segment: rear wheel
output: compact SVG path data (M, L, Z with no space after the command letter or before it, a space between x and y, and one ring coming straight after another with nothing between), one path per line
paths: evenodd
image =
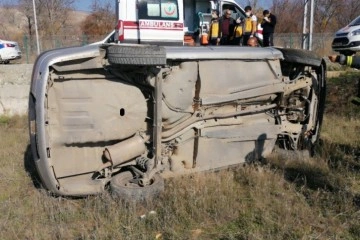
M289 112L301 113L303 117L297 120L295 119L286 119L292 123L300 124L307 130L296 133L295 132L282 135L278 140L278 145L285 150L295 150L295 154L300 156L308 155L313 156L314 152L314 146L318 141L323 118L325 104L326 88L326 65L324 61L311 52L307 51L292 49L282 49L284 59L281 64L283 74L289 77L290 81L295 81L303 76L307 75L308 78L311 71L313 76L313 77L310 76L312 83L309 94L303 95L298 98L296 92L292 98L296 103L288 106ZM303 108L296 110L299 102ZM309 130L307 126L313 126ZM299 155L299 151L304 152Z
M129 171L125 171L120 173L112 178L110 185L111 191L114 196L124 200L128 200L128 201L132 200L139 201L159 195L160 193L164 191L164 181L161 176L157 174L150 180L150 184L145 186L140 186L136 181L136 177L133 173Z
M139 65L160 66L166 64L166 55L165 48L159 46L141 45L127 46L129 45L112 45L107 48L107 57L110 64L133 65Z

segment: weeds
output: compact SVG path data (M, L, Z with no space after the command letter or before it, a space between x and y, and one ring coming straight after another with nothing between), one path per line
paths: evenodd
M281 158L274 156L262 165L248 165L213 173L201 173L167 180L165 192L157 198L143 203L127 202L115 199L108 194L77 199L64 198L51 196L39 186L29 150L26 117L0 118L0 189L0 231L1 239L218 239L226 240L235 239L360 239L360 138L357 131L360 127L357 108L348 111L335 106L346 104L346 99L341 96L335 98L330 95L321 137L321 142L317 147L317 156L311 160ZM332 93L338 85L330 83L328 92Z

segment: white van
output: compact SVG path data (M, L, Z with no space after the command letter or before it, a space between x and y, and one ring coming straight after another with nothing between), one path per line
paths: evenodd
M118 22L116 28L116 34L115 38L117 42L124 43L150 44L163 45L184 45L184 35L190 35L194 36L208 31L211 18L211 10L218 10L221 16L224 9L230 9L232 12L232 17L235 19L246 17L244 11L235 0L215 0L211 1L207 0L117 0L117 14Z
M332 45L333 50L341 53L342 54L348 55L352 55L355 53L360 51L360 16L358 16L358 17L348 24L348 25L341 29L337 31L333 40Z

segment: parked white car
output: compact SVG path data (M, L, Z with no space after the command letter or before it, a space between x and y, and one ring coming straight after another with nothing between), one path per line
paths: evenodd
M350 24L336 32L335 37L332 43L332 46L333 50L347 55L351 55L355 52L360 51L360 16L357 17L357 18L353 20Z
M0 63L4 63L6 64L10 62L10 60L20 59L22 54L18 44L17 42L11 41L1 40L0 38Z

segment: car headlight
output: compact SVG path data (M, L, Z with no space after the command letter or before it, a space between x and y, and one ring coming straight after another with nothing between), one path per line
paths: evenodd
M351 36L360 35L360 29L354 31L352 31L350 35Z

